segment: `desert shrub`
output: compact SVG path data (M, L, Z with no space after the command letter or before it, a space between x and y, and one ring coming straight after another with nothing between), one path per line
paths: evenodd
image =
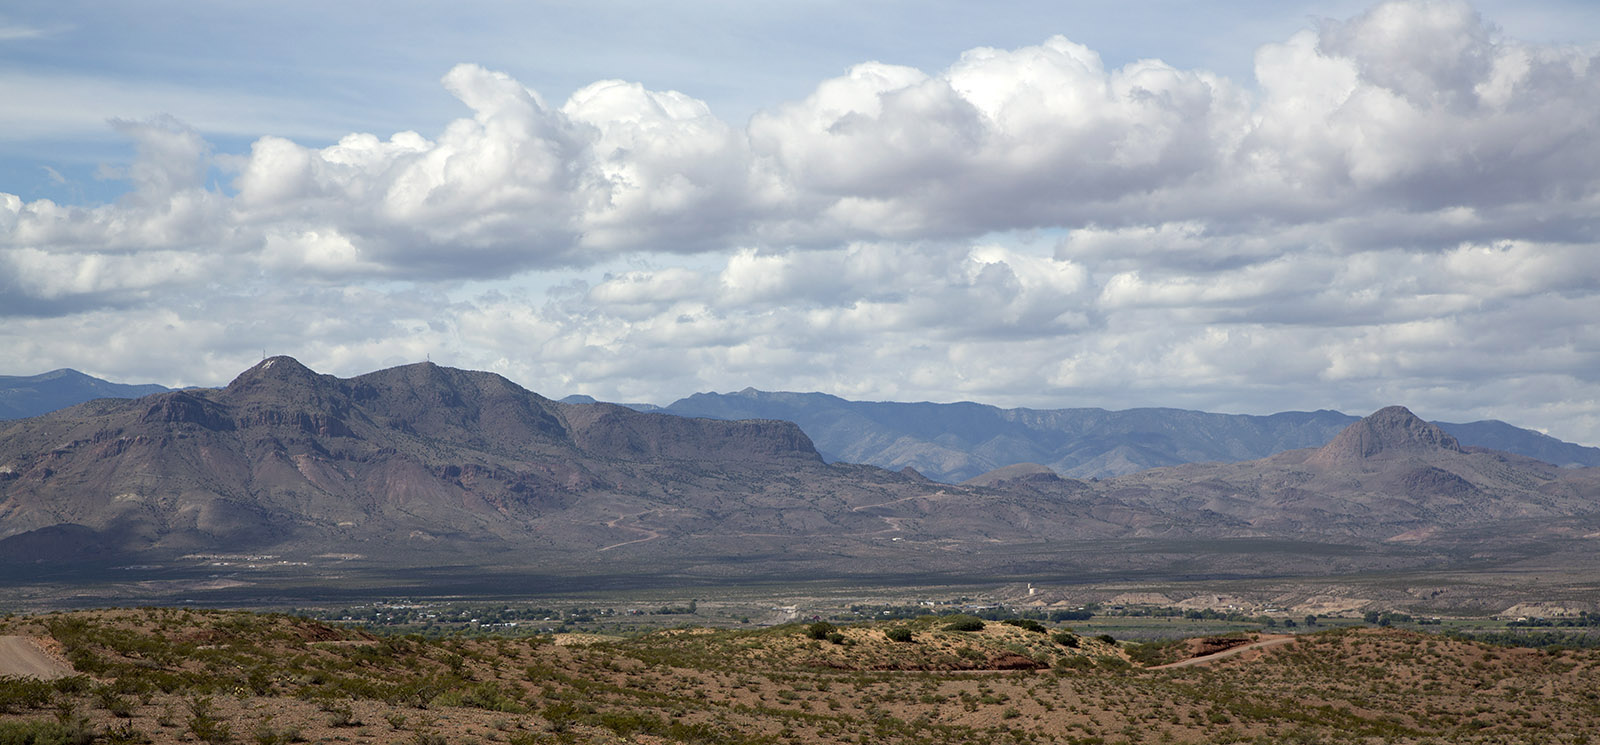
M120 718L131 718L133 713L133 705L127 698L122 695L111 685L104 685L96 688L94 694L97 704L114 716Z
M1081 670L1093 667L1093 662L1089 657L1082 655L1072 655L1059 658L1053 668L1059 672L1063 672L1067 670Z
M1002 623L1024 629L1024 630L1037 633L1046 633L1047 629L1043 624L1036 620L1024 618L1005 619Z
M109 727L103 735L106 743L110 745L148 745L154 741L142 731L134 728L131 722L125 721L115 727Z
M1152 666L1175 661L1179 654L1182 640L1166 640L1160 641L1130 645L1127 650L1128 655L1134 662L1146 666Z
M1095 639L1104 643L1114 645L1118 642L1111 634L1100 634L1095 637Z
M360 726L361 722L356 718L352 704L345 702L338 702L326 705L322 708L329 714L329 725L333 727L353 727Z
M216 717L211 699L207 697L197 697L189 700L188 705L191 715L187 721L189 731L200 741L213 744L225 743L231 740L231 726Z
M46 681L17 677L2 677L0 681L0 713L6 713L21 709L43 708L49 706L54 699L55 687Z
M304 742L305 738L297 728L289 727L282 729L276 729L264 723L256 728L251 739L257 745L287 745L298 742Z
M272 669L266 665L258 665L251 668L246 675L245 684L254 695L263 696L269 694L272 690Z
M825 639L829 642L836 645L842 645L846 643L846 637L841 633L836 631L827 634Z
M913 641L913 633L911 629L904 627L896 627L885 630L885 635L890 641L908 643Z
M826 640L829 634L836 632L837 628L831 623L824 621L817 621L806 626L805 629L807 637L818 640Z
M0 721L0 745L88 745L94 741L94 734L77 721L68 723L44 720L29 720L27 721Z
M515 692L502 688L498 683L486 682L467 688L461 695L460 705L492 711L519 714L527 712L527 708L519 702Z
M966 632L977 631L982 630L985 626L985 622L981 619L974 616L962 614L949 616L944 627L946 630Z
M1121 670L1130 668L1131 664L1125 659L1121 657L1110 655L1101 655L1096 658L1096 662L1099 667L1109 670Z
M1053 641L1063 646L1071 648L1075 648L1079 647L1080 639L1076 634L1068 631L1062 631L1055 633L1052 637Z
M83 693L91 689L92 683L88 677L81 675L75 675L55 679L50 684L59 692L70 695Z

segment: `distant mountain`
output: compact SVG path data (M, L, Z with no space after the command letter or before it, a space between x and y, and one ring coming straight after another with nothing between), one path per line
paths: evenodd
M1599 537L1594 523L1600 512L1600 469L1564 469L1539 460L1500 451L1465 447L1440 427L1417 418L1406 408L1392 405L1354 423L1322 447L1285 452L1263 459L1238 463L1199 463L1150 470L1099 483L1094 508L1124 524L1140 525L1144 531L1188 530L1187 525L1207 524L1211 531L1224 531L1231 524L1237 535L1283 536L1312 534L1409 544L1455 541L1465 538L1502 540L1513 537ZM1076 500L1080 491L1064 481L1050 481L1031 473L1026 485L1011 481L991 482L991 488L1023 487L1042 495Z
M618 403L631 410L730 420L775 419L797 422L827 461L869 464L897 471L908 468L940 482L957 483L1006 465L1037 462L1068 478L1107 478L1155 467L1210 461L1235 462L1265 457L1286 450L1319 446L1359 418L1334 411L1286 412L1265 416L1231 415L1166 408L1146 408L1117 411L1089 408L1048 410L1006 409L975 403L944 404L852 401L821 393L772 393L749 388L733 394L700 393L663 407L645 403ZM98 398L136 398L170 390L162 386L112 383L68 368L32 376L0 376L0 420L35 416ZM1489 448L1524 455L1565 467L1600 467L1600 448L1578 445L1498 421L1435 423L1465 446ZM599 404L593 397L576 393L559 400L566 404Z
M416 364L345 379L315 373L289 357L273 357L242 373L225 388L166 392L135 400L100 399L0 427L0 544L37 547L43 534L105 553L164 552L318 545L328 548L361 544L386 552L500 543L562 550L622 545L671 532L683 534L721 529L757 533L782 532L786 520L817 530L847 532L851 523L877 523L842 506L824 516L816 506L856 494L872 497L883 487L927 482L863 467L827 466L795 424L777 421L729 422L640 413L610 404L560 404L528 391L497 375ZM708 511L702 503L737 499L726 507ZM842 496L820 497L811 487ZM652 528L636 527L649 514Z
M735 394L701 393L676 401L661 410L679 415L727 419L765 418L795 421L812 439L826 460L869 464L896 470L909 466L932 479L954 484L1012 463L1040 463L1062 475L1077 478L1106 478L1163 466L1212 461L1234 462L1263 458L1279 452L1322 445L1359 418L1334 411L1287 412L1264 416L1219 414L1167 408L1145 408L1116 411L1092 408L1046 410L1006 409L968 402L948 404L851 401L826 394L773 392L746 389ZM1438 423L1463 443L1526 455L1564 466L1600 466L1600 448L1579 446L1499 422L1477 422L1469 424Z
M591 396L583 394L573 394L559 399L559 402L569 404L589 404L602 403ZM622 406L640 412L649 412L660 411L662 407L653 404L645 403L616 403L616 405Z
M146 395L168 391L165 387L153 384L135 385L113 383L70 369L59 369L37 375L27 376L0 376L0 419L17 419L35 416L98 398L138 398Z
M1247 462L1180 465L1092 482L1063 477L1042 464L1010 465L961 485L931 483L911 468L898 473L866 465L827 464L799 426L779 419L727 421L638 412L611 404L554 402L494 374L415 364L344 379L316 373L290 358L275 356L245 371L224 388L171 391L133 400L102 399L0 426L0 567L94 561L152 566L207 552L366 556L381 582L454 582L433 568L453 566L456 578L510 565L521 577L672 577L706 583L753 575L784 583L799 577L938 577L990 582L995 576L1084 576L1084 572L1330 572L1376 566L1438 566L1482 555L1484 542L1576 541L1600 534L1600 469L1564 469L1523 456L1462 446L1451 435L1395 406L1353 423L1323 445ZM993 419L988 407L965 405L975 427Z
M1446 432L1456 437L1463 445L1512 452L1568 468L1600 466L1600 449L1563 441L1536 431L1520 428L1495 419L1465 423L1435 422Z

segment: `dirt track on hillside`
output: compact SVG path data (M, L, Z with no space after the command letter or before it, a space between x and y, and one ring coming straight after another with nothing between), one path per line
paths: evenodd
M0 676L14 676L47 679L66 677L75 674L70 666L46 653L32 638L21 636L0 636Z
M1252 643L1234 647L1214 653L1154 667L1149 669L1171 669L1206 664L1214 661L1244 653L1249 650L1262 649L1283 645L1295 641L1295 636L1284 636L1265 639Z

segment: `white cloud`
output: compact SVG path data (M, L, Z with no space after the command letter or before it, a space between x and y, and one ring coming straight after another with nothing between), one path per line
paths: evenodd
M257 137L246 153L222 153L175 117L117 120L139 155L119 173L133 188L118 202L80 207L0 193L0 343L40 370L126 354L122 378L185 358L187 381L219 382L269 348L342 375L420 358L499 371L551 395L575 391L658 403L692 391L755 385L881 398L973 399L1024 405L1169 405L1245 411L1415 403L1440 418L1500 417L1600 443L1600 346L1592 316L1599 296L1600 90L1588 51L1509 40L1465 4L1421 0L1383 4L1344 22L1328 22L1257 50L1253 86L1148 58L1109 68L1094 50L1059 35L1020 49L973 49L940 71L866 61L737 126L690 94L611 79L584 86L556 106L508 75L465 63L450 70L442 83L467 111L452 122L386 136L353 132L321 148L279 135Z
M224 156L218 163L237 170L236 196L204 226L244 253L268 250L267 235L339 235L363 261L339 264L378 276L482 276L529 268L590 264L628 253L724 251L736 246L823 246L858 240L972 239L990 231L1066 227L1080 231L1062 250L1087 249L1087 238L1156 231L1238 237L1224 262L1269 260L1290 248L1273 242L1273 233L1347 252L1391 247L1390 237L1347 224L1388 212L1398 224L1468 211L1474 232L1446 240L1574 237L1591 213L1600 163L1600 94L1579 51L1502 41L1470 8L1446 2L1388 3L1346 23L1330 23L1259 51L1255 95L1217 76L1144 59L1109 71L1094 52L1061 36L1018 50L975 49L937 74L880 63L863 63L799 100L758 114L741 133L689 95L613 80L580 88L558 109L508 76L468 64L451 69L443 85L471 111L430 139L409 131L385 139L357 133L319 150L271 135L255 142L248 156ZM141 198L103 217L119 225L141 222L202 190L208 147L192 130L168 117L117 125L142 151L127 173ZM1216 252L1140 250L1144 259L1219 262ZM1570 235L1520 235L1534 222Z

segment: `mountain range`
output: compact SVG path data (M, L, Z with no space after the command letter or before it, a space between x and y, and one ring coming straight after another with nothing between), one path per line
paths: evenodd
M680 415L726 419L766 418L794 421L810 436L826 460L872 464L889 469L912 468L936 481L959 482L1000 467L1023 462L1043 463L1060 474L1080 478L1119 476L1150 468L1206 461L1234 462L1263 458L1287 450L1320 446L1359 419L1336 411L1286 412L1263 416L1220 414L1168 408L1141 408L1118 411L1090 408L1044 410L1020 408L1008 409L968 402L950 404L852 401L820 393L766 392L748 388L735 394L699 393L675 402L658 410ZM1497 421L1436 424L1465 444L1507 451L1568 467L1600 466L1600 448L1582 446Z
M357 553L379 560L384 569L452 564L473 572L507 564L553 575L569 569L632 577L669 575L704 582L751 576L994 577L1120 572L1340 571L1375 565L1446 565L1530 541L1587 543L1600 534L1600 469L1566 469L1528 457L1470 446L1397 406L1354 422L1322 445L1247 462L1189 464L1090 481L1067 478L1042 465L1015 464L956 485L932 482L914 471L826 462L805 433L790 421L693 418L611 405L552 401L493 374L416 363L346 379L316 373L290 358L275 356L245 371L224 388L170 391L135 399L103 399L0 426L0 556L11 562L161 562L196 553L249 551L302 556ZM1251 554L1266 545L1283 554L1266 563Z
M0 420L31 417L98 398L135 398L168 390L163 386L153 384L135 385L113 383L70 369L60 369L32 376L0 376Z
M950 404L853 401L821 393L766 392L750 388L736 393L698 393L663 406L639 403L621 404L635 410L726 420L771 419L795 422L812 439L824 460L874 465L893 470L909 467L936 481L956 483L1007 465L1032 461L1074 478L1106 478L1150 468L1193 462L1254 460L1287 450L1319 446L1359 418L1335 411L1285 412L1264 416L1221 414L1169 408L1143 408L1115 411L1093 408L1053 409L1008 409L968 402ZM159 385L123 385L64 369L33 376L0 376L0 420L33 416L98 398L133 398L169 390ZM1600 467L1600 448L1582 446L1498 421L1436 424L1464 443L1524 455L1565 467ZM559 400L564 403L599 403L589 396L573 395Z

